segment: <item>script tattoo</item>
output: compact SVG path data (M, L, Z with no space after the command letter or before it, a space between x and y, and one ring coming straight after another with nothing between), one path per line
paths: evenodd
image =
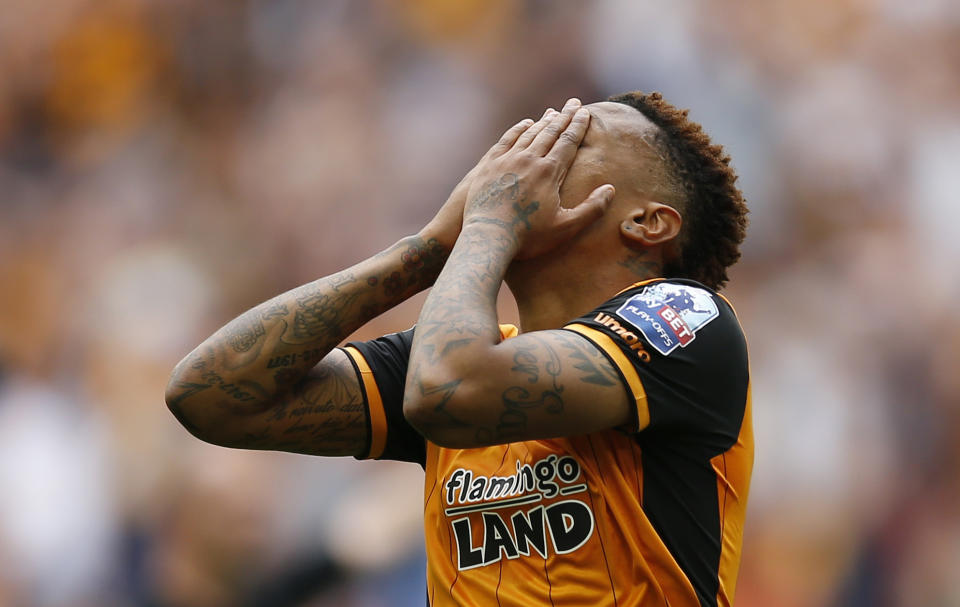
M241 447L258 448L328 455L361 455L360 450L366 442L367 424L367 413L356 376L345 355L339 355L328 359L313 371L312 375L291 386L292 376L288 368L277 372L277 383L283 385L286 395L277 399L265 418L260 431L245 435Z
M564 408L563 394L564 388L558 381L562 371L561 359L546 340L530 337L531 343L518 347L514 357L515 366L511 369L527 375L528 384L539 382L541 371L550 377L550 388L532 393L529 388L522 386L512 386L503 391L502 398L504 408L499 417L494 437L498 441L506 441L517 438L522 438L528 427L528 415L530 411L541 408L549 414L560 414Z

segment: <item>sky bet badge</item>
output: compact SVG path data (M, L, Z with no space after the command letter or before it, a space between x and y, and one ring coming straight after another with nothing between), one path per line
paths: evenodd
M660 282L645 287L642 292L631 297L617 310L616 314L640 330L650 345L664 355L668 355L679 346L685 347L694 340L697 332L719 315L718 307L708 291L696 287Z

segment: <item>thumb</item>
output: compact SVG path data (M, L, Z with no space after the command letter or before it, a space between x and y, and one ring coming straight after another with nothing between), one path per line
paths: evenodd
M569 236L573 235L599 219L608 209L615 195L615 187L609 183L594 189L585 200L574 208L566 210L564 220L561 229Z

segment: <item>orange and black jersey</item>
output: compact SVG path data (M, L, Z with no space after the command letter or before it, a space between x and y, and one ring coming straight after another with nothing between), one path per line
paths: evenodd
M430 605L513 605L724 606L733 603L753 454L747 352L742 330L728 301L694 281L657 279L636 284L565 327L599 347L618 371L636 409L632 425L581 436L511 443L476 449L446 449L424 440L402 417L402 400L406 370L414 329L346 346L363 385L369 412L370 443L367 457L418 462L425 470L425 530L428 562L427 589ZM503 327L504 339L516 334L516 328Z

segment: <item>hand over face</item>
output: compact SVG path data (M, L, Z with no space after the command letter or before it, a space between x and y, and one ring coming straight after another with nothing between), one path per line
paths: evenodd
M469 190L463 216L464 226L472 223L497 225L511 232L517 241L516 259L536 257L556 247L602 216L614 194L613 186L608 184L596 188L584 201L572 208L563 208L560 203L559 189L588 127L590 119L589 112L575 99L570 99L560 113L549 109L538 122L522 121L507 131L489 151L471 173Z

